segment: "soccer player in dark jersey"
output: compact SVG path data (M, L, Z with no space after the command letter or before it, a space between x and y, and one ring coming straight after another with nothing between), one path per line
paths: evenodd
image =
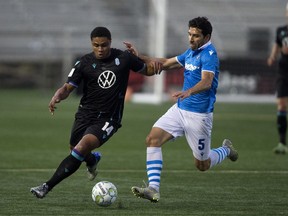
M122 51L111 47L112 40L110 31L104 27L96 27L90 35L93 52L85 55L77 62L69 73L67 82L60 88L56 91L49 104L49 109L52 115L56 108L56 104L68 97L72 91L76 88L83 82L83 93L71 132L70 143L71 154L62 161L52 177L42 185L29 189L38 198L42 198L60 182L75 172L80 166L82 162L86 162L88 179L93 180L97 174L97 165L102 155L98 152L91 152L98 148L106 142L121 126L121 121L123 113L125 94L130 70L149 76L160 73L162 68L162 63L155 61L144 62L128 51Z
M277 125L279 137L279 142L277 146L272 150L277 154L283 154L288 153L288 148L286 143L287 121L287 117L288 95L288 24L278 27L276 31L276 38L269 57L267 61L268 66L273 65L280 53L280 57L278 63L278 69L276 85L277 97ZM288 17L288 3L286 9L286 17Z

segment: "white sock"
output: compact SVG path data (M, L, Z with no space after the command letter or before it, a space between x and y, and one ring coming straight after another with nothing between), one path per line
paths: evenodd
M209 156L211 160L210 168L216 165L221 163L230 153L230 149L226 147L218 147L220 148L213 149L212 148Z
M152 187L159 192L160 182L163 161L162 156L162 151L161 147L147 147L147 153L146 162L147 174L149 183L149 187Z

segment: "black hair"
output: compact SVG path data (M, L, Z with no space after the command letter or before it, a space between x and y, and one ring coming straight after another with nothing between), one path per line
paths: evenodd
M110 41L111 39L111 34L109 30L105 27L98 27L94 28L90 35L90 38L91 40L96 37L107 37Z
M207 17L199 17L195 18L189 21L188 27L191 28L189 27L201 29L204 36L208 35L209 34L211 36L213 28L212 27L212 26Z

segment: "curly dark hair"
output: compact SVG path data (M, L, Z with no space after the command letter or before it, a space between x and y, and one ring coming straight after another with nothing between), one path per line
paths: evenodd
M189 21L188 27L191 28L189 27L201 29L204 36L208 35L208 33L211 37L212 31L213 29L211 24L207 17L197 17Z

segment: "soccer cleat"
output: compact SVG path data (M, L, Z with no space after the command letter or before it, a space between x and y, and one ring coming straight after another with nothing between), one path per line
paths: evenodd
M158 202L160 199L160 193L155 190L155 189L151 187L147 187L143 188L134 186L134 187L131 188L131 189L133 193L136 197L141 198L147 199L154 203Z
M278 144L273 150L274 153L277 154L284 154L288 153L288 147L285 145L281 143L278 143Z
M87 166L87 176L90 181L94 180L96 177L98 173L97 168L97 166L99 162L100 161L102 156L100 152L93 152L91 153L95 156L96 160L96 163L92 166Z
M30 189L30 192L36 196L36 197L41 199L45 197L49 191L48 186L45 182L44 184L40 185L41 186L34 187Z
M236 161L237 160L239 156L237 151L233 146L231 141L227 139L224 139L222 146L222 147L226 147L226 148L230 149L230 153L227 157L232 161Z

